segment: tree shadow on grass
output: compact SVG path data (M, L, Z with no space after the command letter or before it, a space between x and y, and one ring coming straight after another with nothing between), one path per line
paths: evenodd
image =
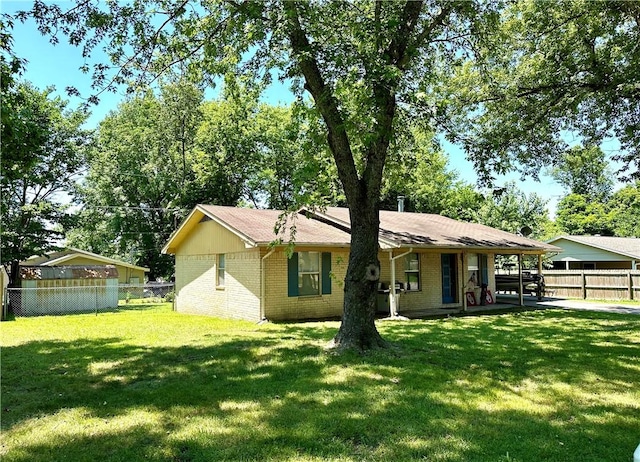
M624 334L634 328L630 321L601 318L591 322L581 316L560 312L544 314L544 323L537 316L479 318L473 322L458 320L385 324L383 334L401 347L368 355L330 355L323 346L334 330L332 325L276 326L259 336L211 337L204 343L170 348L127 344L123 338L79 339L72 342L37 341L3 349L2 422L5 461L72 460L172 460L176 461L336 459L349 460L624 460L636 427L637 407L608 399L598 393L625 393L635 377L625 363L638 357L638 344L629 344Z

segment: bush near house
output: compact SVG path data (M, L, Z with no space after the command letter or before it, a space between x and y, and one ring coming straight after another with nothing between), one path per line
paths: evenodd
M554 310L435 320L379 323L381 334L396 345L391 349L366 355L335 355L324 349L339 325L335 322L260 325L173 313L169 304L143 306L138 311L18 319L2 324L2 443L0 455L3 461L134 461L138 460L181 461L241 460L300 461L420 460L439 461L629 461L638 442L640 335L637 316Z

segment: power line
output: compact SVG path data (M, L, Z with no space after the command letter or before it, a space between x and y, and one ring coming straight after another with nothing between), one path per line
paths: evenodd
M177 212L181 211L184 212L188 212L190 209L174 207L154 207L132 206L109 206L89 205L83 204L82 209L107 209L105 210L114 209L136 210L149 211L164 211Z

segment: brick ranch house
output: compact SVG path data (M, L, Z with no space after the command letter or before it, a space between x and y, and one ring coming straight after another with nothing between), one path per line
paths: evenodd
M181 312L255 321L263 320L293 320L340 317L343 309L343 283L347 268L350 243L350 223L348 209L331 207L323 211L301 210L295 215L295 239L290 259L288 255L289 230L276 236L274 229L282 212L275 210L263 210L206 205L197 205L170 238L162 252L175 255L175 309ZM465 223L437 215L402 212L381 211L379 239L382 289L388 287L390 292L380 310L402 314L433 308L465 309L468 301L466 293L471 290L478 298L481 284L485 283L495 294L494 258L496 254L537 255L560 250L556 247L479 224ZM401 285L389 284L393 279ZM273 245L280 238L281 244Z

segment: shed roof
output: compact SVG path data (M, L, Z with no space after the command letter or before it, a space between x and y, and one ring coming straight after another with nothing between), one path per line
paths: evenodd
M118 279L118 272L116 267L112 265L95 266L91 265L70 265L66 266L20 266L20 279L25 280L73 279Z
M87 251L70 247L59 250L50 252L43 256L33 256L24 261L20 262L20 266L60 266L69 261L77 257L82 257L93 260L100 264L112 265L116 265L146 272L150 271L148 267L143 267L97 254Z
M555 246L530 239L480 224L463 222L439 215L407 212L380 211L380 244L390 247L439 248L453 249L490 250L506 253L513 252L533 253L546 252L561 252L560 248ZM329 207L324 212L312 212L324 219L346 227L350 226L349 212L347 208Z
M591 236L567 235L562 235L547 242L550 243L557 243L563 240L567 240L598 249L618 254L622 256L629 257L635 259L640 259L640 239L628 237Z

